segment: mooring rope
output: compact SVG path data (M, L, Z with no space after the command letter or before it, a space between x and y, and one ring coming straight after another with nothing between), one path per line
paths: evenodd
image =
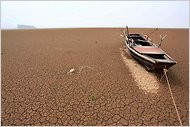
M167 75L167 69L162 70L164 71L164 76L165 74L166 79L169 89L171 96L171 97L173 101L173 102L177 115L180 125L183 126L182 123L178 110L174 99L172 91L170 85ZM161 80L163 77L162 75L162 77Z

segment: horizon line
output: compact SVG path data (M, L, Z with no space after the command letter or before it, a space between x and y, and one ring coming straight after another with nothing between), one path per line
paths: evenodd
M89 29L104 28L127 28L125 27L48 27L40 28L36 27L34 28L1 28L1 30L36 30L40 29L38 30L43 29ZM190 29L190 27L128 27L131 28L154 28L169 29Z

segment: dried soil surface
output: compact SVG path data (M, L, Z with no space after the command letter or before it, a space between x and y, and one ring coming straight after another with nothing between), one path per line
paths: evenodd
M119 28L101 29L58 29L24 30L2 30L1 41L2 45L1 54L2 64L1 101L1 125L81 125L153 125L180 125L176 113L165 79L159 82L162 75L161 73L148 72L131 57L125 52L124 41L120 36L121 32ZM188 29L160 29L150 38L159 44L159 34L168 34L162 46L164 50L178 62L178 63L169 70L168 75L171 86L182 121L185 126L189 125L189 109L188 58L188 47L189 36ZM150 33L153 29L130 29L130 33L141 33L146 34Z

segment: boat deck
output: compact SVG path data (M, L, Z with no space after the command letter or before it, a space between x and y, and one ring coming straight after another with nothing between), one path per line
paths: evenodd
M165 54L162 50L156 47L152 46L135 46L134 49L138 52L142 54Z

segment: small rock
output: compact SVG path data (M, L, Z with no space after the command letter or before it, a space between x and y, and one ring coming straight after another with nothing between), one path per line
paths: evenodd
M72 73L76 70L74 68L69 71L71 73Z

